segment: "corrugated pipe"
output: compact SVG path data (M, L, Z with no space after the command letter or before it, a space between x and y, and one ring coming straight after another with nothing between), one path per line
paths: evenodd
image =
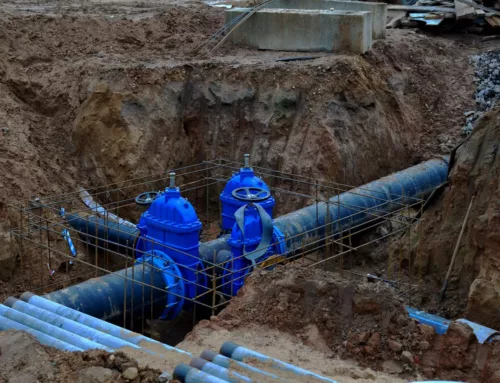
M275 226L287 237L287 251L289 255L301 247L305 241L323 238L325 233L325 223L338 221L331 232L336 234L351 227L377 218L376 209L382 215L399 209L414 198L425 198L431 194L434 189L446 181L448 170L448 158L438 158L423 163L331 198L329 204L321 203L307 207L280 217L274 221ZM135 267L69 287L59 292L50 293L44 296L48 299L88 313L99 318L108 318L111 312L113 317L123 312L124 308L123 289L124 283L123 278L126 273L130 278L134 270L135 281L142 282L141 272L142 266ZM111 239L123 245L124 239L129 246L137 236L137 232L123 235L114 232L114 228L109 224L105 226L97 225L92 229L97 232L99 237ZM214 252L229 248L224 237L205 243L200 246L200 258L212 259ZM71 221L78 224L81 230L92 235L91 231L85 231L88 224L88 220L78 221L80 217L72 216ZM164 280L155 276L153 285L163 290L166 288ZM143 295L141 285L133 290L135 300L140 301ZM145 304L149 305L149 294L145 294ZM100 289L104 289L104 293L95 293ZM155 298L153 303L161 301ZM330 217L326 218L328 209ZM370 213L364 210L371 208Z

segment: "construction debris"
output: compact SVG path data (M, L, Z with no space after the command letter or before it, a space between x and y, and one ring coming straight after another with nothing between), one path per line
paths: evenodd
M484 0L481 4L472 0L455 0L454 2L443 0L418 0L414 5L389 5L388 10L388 17L387 28L418 28L425 27L460 30L461 29L469 33L482 33L490 35L495 35L499 33L500 29L500 0ZM401 17L401 12L406 13Z
M476 111L470 111L465 113L466 120L461 135L466 136L472 132L474 124L477 120L494 107L500 98L500 50L495 50L471 57L471 60L475 67L475 81L477 85L475 98L476 104Z

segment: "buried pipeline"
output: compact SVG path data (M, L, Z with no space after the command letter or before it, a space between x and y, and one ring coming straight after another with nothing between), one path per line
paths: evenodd
M215 240L199 243L201 224L192 205L184 198L175 183L175 174L171 173L170 186L154 200L141 218L136 228L119 226L119 230L96 217L84 217L67 213L66 220L86 241L98 245L105 239L119 251L133 245L136 261L134 266L71 286L45 295L46 299L101 319L117 322L125 313L136 310L132 302L143 302L142 310L162 319L173 319L183 310L191 308L195 299L212 287L210 277L216 270L222 284L221 293L233 297L244 283L244 278L258 264L278 256L282 259L291 258L307 244L324 242L326 236L337 236L353 227L359 227L410 205L416 199L423 200L447 180L449 158L443 157L433 159L335 196L324 202L317 203L273 219L272 212L275 201L268 186L255 174L246 155L244 167L230 178L220 196L222 211L222 235Z

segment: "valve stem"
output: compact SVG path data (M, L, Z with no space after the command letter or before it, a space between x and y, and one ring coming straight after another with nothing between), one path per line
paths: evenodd
M249 162L249 154L244 154L244 164L245 168L249 168L250 167Z
M175 174L177 173L173 172L170 172L170 188L175 188Z

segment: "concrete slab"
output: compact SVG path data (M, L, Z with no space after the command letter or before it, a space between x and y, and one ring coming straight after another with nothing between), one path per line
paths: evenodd
M234 43L258 49L270 50L301 51L315 52L319 51L365 53L372 47L372 12L333 11L327 10L264 9L257 12L231 33L229 39ZM248 11L248 8L236 8L225 11L225 20L226 24L244 12Z
M373 32L372 37L374 40L379 39L384 39L386 35L386 29L388 5L384 3L367 2L357 1L327 0L275 0L264 7L267 9L301 9L324 10L330 10L353 11L368 11L373 13Z

